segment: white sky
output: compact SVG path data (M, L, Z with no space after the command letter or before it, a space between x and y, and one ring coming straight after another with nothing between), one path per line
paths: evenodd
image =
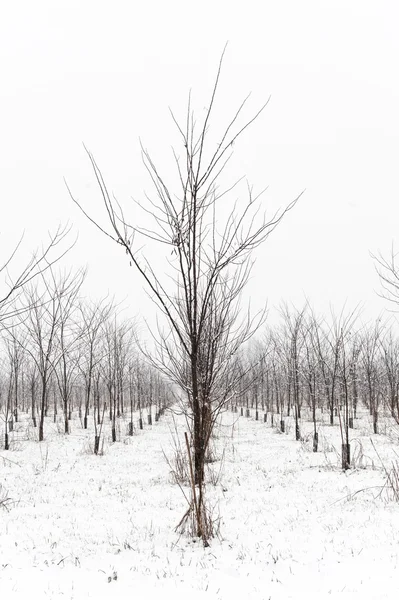
M168 105L183 118L188 89L192 88L199 111L207 104L219 56L225 42L229 40L219 97L219 115L231 115L247 92L251 90L253 111L271 94L271 101L263 116L238 144L232 176L246 174L257 190L269 185L265 200L272 209L286 204L306 187L302 200L257 255L257 262L248 292L255 305L278 303L282 299L301 304L305 294L319 311L326 311L330 302L335 305L365 303L367 314L376 316L386 305L374 294L379 286L369 251L389 253L392 241L398 242L399 192L399 65L398 6L396 1L334 0L217 1L209 2L86 0L17 1L2 3L0 19L0 144L1 252L26 229L25 252L41 242L46 231L69 218L81 235L70 259L77 265L88 264L90 270L87 285L94 297L114 292L118 300L127 297L134 313L151 314L140 280L124 260L124 255L81 217L69 199L63 180L64 176L87 210L96 216L101 214L101 204L82 142L93 152L110 187L126 207L130 197L143 198L143 190L152 190L139 156L139 136L153 153L160 168L170 165L170 147L180 141L170 121Z

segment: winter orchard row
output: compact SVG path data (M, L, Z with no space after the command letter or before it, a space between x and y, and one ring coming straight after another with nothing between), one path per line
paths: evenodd
M142 425L142 412L146 410L149 421L172 403L174 397L172 389L160 372L143 360L138 350L134 322L119 319L115 305L110 301L90 302L79 297L84 271L57 275L51 269L40 281L26 287L15 305L15 316L1 333L0 378L0 408L4 424L4 448L9 448L9 433L18 417L19 411L30 413L33 426L39 428L39 441L44 439L44 419L50 412L56 420L58 414L63 414L64 430L68 434L72 413L77 410L86 430L91 415L95 428L95 435L98 440L105 414L112 424L112 440L116 441L116 419L123 415L131 414L129 431L133 432L133 412L138 409ZM388 410L392 417L399 423L399 339L394 336L393 329L379 320L372 325L362 326L354 313L329 320L320 319L308 308L300 310L284 306L281 311L282 320L278 327L268 329L263 339L245 350L230 367L243 375L231 375L239 383L229 400L229 405L255 408L257 418L259 409L274 416L279 414L280 426L284 428L284 416L294 415L296 426L296 438L300 439L300 418L304 406L311 410L314 426L314 450L317 451L317 409L329 411L331 425L340 423L343 444L349 444L349 429L353 427L359 402L366 405L372 416L374 433L378 433L378 421L381 408Z
M318 438L316 409L328 410L331 425L339 423L343 446L349 447L349 430L357 416L359 402L366 406L372 416L374 433L378 433L379 416L382 408L399 424L399 340L394 334L392 327L378 320L372 325L362 326L355 311L348 315L332 316L330 320L320 319L308 308L300 310L284 306L281 311L282 320L278 327L268 329L263 341L254 346L251 356L253 366L246 369L231 405L255 408L257 418L259 409L280 417L281 427L284 428L284 415L295 417L296 440L301 439L300 424L301 412L304 406L310 410L314 427L313 449L317 452ZM348 449L348 460L343 462L344 468L348 468L350 462Z
M79 298L84 271L57 275L50 269L40 280L25 287L14 307L14 317L1 332L0 378L0 411L4 425L4 448L9 449L9 434L19 417L19 412L30 412L33 427L38 427L39 442L44 439L45 417L52 413L55 422L58 414L62 414L65 434L69 433L72 413L78 409L83 428L87 429L89 416L93 419L95 434L95 453L99 448L100 438L105 415L112 422L112 439L116 442L116 419L123 415L130 415L129 432L133 435L133 412L138 410L140 426L142 427L143 411L147 412L149 422L171 403L171 389L158 372L144 361L137 349L134 321L118 319L117 308L109 301L92 302Z

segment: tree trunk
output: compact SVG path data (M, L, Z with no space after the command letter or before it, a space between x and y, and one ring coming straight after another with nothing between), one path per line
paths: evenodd
M350 467L350 444L342 444L342 469L347 471Z
M373 430L374 434L378 434L378 412L376 408L373 413Z
M44 439L44 420L46 409L46 400L47 392L45 384L43 384L42 396L41 401L41 405L39 425L39 442L43 441Z

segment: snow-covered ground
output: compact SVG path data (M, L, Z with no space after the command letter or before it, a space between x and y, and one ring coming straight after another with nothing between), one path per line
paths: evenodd
M125 424L121 425L121 441L112 445L106 440L103 456L94 456L89 449L92 432L83 431L78 420L74 421L70 437L60 434L56 425L46 424L46 441L40 444L34 440L35 430L14 434L23 438L13 451L0 451L0 497L12 499L0 508L0 597L8 600L109 598L122 599L161 597L165 599L229 598L286 600L303 598L320 600L334 598L370 600L395 599L399 594L399 507L381 487L386 477L370 441L371 436L385 464L394 458L398 432L387 430L388 435L370 436L371 426L366 415L357 421L351 435L357 467L344 474L339 468L339 428L320 425L320 453L311 453L311 441L294 442L292 424L285 435L276 432L270 425L230 413L224 414L215 444L215 455L222 459L209 465L217 485L209 485L209 501L220 518L220 532L209 548L173 531L188 506L172 477L163 452L172 458L171 432L174 423L170 413L132 438L125 437ZM302 421L302 433L311 432L311 422ZM184 419L177 420L182 440Z

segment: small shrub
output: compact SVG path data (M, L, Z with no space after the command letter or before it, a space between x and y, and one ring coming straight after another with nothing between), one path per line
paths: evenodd
M170 474L172 478L172 482L179 485L188 484L190 480L189 475L189 469L187 453L185 447L182 447L178 433L176 422L174 421L174 428L171 432L171 443L173 455L170 459L163 450L164 457L170 469Z
M164 456L167 463L170 469L170 473L172 478L173 483L180 484L189 484L189 474L188 461L186 456L180 447L176 447L174 451L172 458L169 458L164 451Z
M354 449L353 451L351 463L353 468L361 469L365 469L369 467L375 470L375 465L373 459L368 456L364 454L364 449L361 440L357 439L354 439L350 442Z

